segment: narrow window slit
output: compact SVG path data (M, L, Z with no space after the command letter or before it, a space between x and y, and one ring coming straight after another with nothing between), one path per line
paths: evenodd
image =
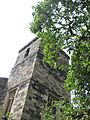
M26 51L24 58L26 58L29 54L30 49L29 47Z

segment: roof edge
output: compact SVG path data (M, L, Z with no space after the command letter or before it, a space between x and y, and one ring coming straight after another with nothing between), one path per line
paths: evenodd
M61 48L60 51L69 59L70 59L69 55L63 50Z
M19 50L19 53L23 51L23 50L34 42L38 39L40 38L36 37L34 39L27 44L22 48ZM67 55L67 54L64 50L60 49L61 52L69 59L70 59L69 55Z
M9 78L5 77L0 77L0 79L8 80L7 79Z
M19 50L19 53L23 51L23 50L34 42L39 38L37 37L34 38L34 39L27 44L22 48Z

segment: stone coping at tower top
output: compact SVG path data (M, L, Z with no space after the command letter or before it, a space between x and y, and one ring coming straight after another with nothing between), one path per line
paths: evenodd
M21 52L30 45L38 39L38 37L35 37L34 39L27 44L22 48L19 50L19 54Z
M64 55L69 59L70 59L69 55L65 54L67 53L65 52L61 49L60 50L63 55Z
M30 45L38 39L38 37L35 37L34 39L27 44L22 48L19 50L19 54L21 52ZM69 59L71 58L65 53L67 52L65 52L61 49L60 48L61 53L67 57Z

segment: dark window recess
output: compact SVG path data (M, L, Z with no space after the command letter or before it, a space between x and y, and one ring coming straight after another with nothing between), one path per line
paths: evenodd
M24 56L25 59L29 54L30 49L29 47L26 51L25 55Z

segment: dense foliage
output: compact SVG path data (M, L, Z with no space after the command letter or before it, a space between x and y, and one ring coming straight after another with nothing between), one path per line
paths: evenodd
M33 7L34 11L33 13L34 19L32 23L30 28L32 32L36 34L40 37L42 38L42 45L44 50L43 51L45 56L44 60L55 69L61 69L59 64L57 64L58 59L59 61L58 53L60 49L65 49L65 47L70 54L71 52L71 65L70 65L65 85L65 87L70 93L73 89L74 91L75 97L73 98L74 108L72 104L68 103L65 104L61 106L63 106L63 110L62 114L64 114L64 118L62 117L65 120L71 119L71 120L75 119L88 120L90 119L90 1L88 0L45 0L42 2L38 3L36 7ZM49 120L50 117L51 116L49 116L47 120ZM54 120L52 119L54 118L50 119L50 120Z

